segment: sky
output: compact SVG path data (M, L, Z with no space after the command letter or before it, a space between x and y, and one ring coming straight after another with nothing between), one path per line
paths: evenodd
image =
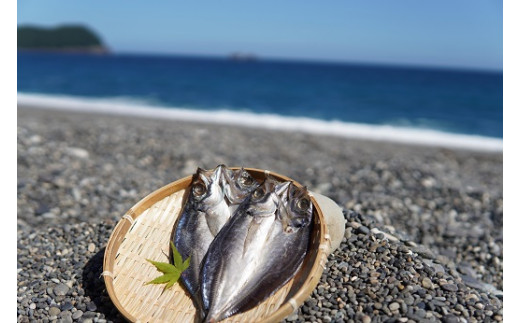
M51 27L71 23L79 23L92 27L114 53L139 53L226 56L233 52L252 53L261 58L287 59L426 66L502 70L503 36L502 0L446 0L426 1L408 0L336 1L276 0L251 1L235 0L184 2L164 1L92 0L84 1L43 0L17 0L17 25L31 24Z

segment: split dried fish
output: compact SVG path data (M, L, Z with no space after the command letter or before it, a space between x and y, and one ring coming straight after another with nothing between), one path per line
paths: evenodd
M203 303L206 313L205 322L216 322L235 314L251 309L273 294L293 277L300 267L307 252L312 226L312 216L313 208L307 189L297 187L291 182L278 182L268 177L237 209L232 217L221 230L211 244L201 267L201 290Z

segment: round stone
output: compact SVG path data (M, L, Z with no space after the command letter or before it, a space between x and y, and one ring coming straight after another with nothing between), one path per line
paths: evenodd
M67 294L69 290L69 288L67 285L63 284L59 284L55 286L53 290L54 290L54 294L58 296L63 296Z
M358 229L358 233L359 232L366 235L369 234L370 230L368 227L364 226L360 226Z
M73 307L72 303L68 301L65 302L61 304L63 305L60 306L60 310L63 311L71 310Z
M427 289L431 289L433 288L433 284L431 280L427 277L426 277L422 279L422 283L421 281L423 287Z
M446 323L458 323L459 321L459 319L455 316L451 314L449 315L448 315L443 318L443 322Z
M64 323L71 323L73 322L72 317L72 315L70 311L65 311L60 313L61 318L61 322Z
M87 310L90 311L96 311L97 307L95 303L91 301L91 303L90 301L87 305Z
M456 284L445 284L441 285L441 288L447 291L455 292L458 291L458 288Z
M344 236L346 239L350 239L352 235L352 227L348 227L345 229L345 233Z
M420 309L416 310L416 315L421 318L424 318L426 315L426 311L423 309L418 308Z
M80 310L78 310L72 314L72 319L76 320L80 318L81 318L81 317L83 314L84 313Z
M57 307L51 307L48 312L49 312L49 316L56 316L60 314L61 310Z
M391 311L395 311L399 309L400 308L400 304L396 302L391 303L389 306L388 306Z
M412 296L408 296L405 298L404 299L405 304L410 305L412 305L414 302L414 298Z

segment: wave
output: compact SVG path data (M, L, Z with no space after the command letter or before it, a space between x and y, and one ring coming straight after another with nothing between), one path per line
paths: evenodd
M158 106L148 102L125 97L100 99L66 96L34 94L18 92L17 99L18 105L52 109L140 117L147 117L195 122L204 122L209 123L286 131L298 131L313 134L379 141L396 142L401 143L494 152L503 152L503 139L472 135L456 134L426 129L419 129L408 127L401 127L386 125L374 125L344 122L340 121L328 121L303 117L290 117L273 114L260 114L249 112L222 110L211 111L207 110L197 110L185 108Z

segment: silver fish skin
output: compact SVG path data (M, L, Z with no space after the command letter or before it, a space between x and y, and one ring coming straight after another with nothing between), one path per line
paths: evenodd
M244 312L256 306L273 294L293 277L300 267L307 252L312 226L312 204L305 188L299 188L290 182L279 183L268 177L265 182L245 200L212 243L207 253L201 272L201 289L203 302L207 310L205 322L216 322L238 313Z
M186 288L191 295L196 307L201 311L203 311L199 288L200 284L199 276L201 263L214 237L230 216L229 208L226 202L224 193L220 185L221 181L222 167L218 166L212 170L204 170L199 168L194 176L190 187L190 191L183 210L174 232L173 242L177 249L184 259L191 255L189 267L182 273L180 278Z

